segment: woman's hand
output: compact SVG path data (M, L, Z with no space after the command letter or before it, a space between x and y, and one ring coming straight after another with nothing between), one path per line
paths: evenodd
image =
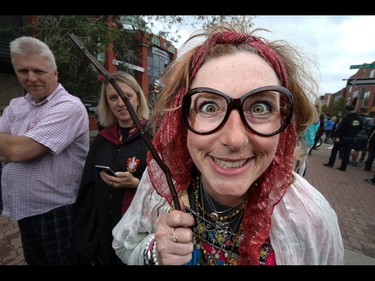
M134 177L130 172L116 172L116 176L112 176L101 170L100 175L103 181L108 185L115 188L137 188L139 182L138 178Z
M160 265L182 265L188 262L192 259L192 253L194 248L193 241L193 233L190 228L194 223L194 219L192 215L178 210L173 210L173 211L160 217L159 223L156 230L155 234L157 259Z

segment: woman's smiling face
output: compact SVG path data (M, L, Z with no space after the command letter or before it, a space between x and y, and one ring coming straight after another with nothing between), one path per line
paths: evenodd
M245 200L250 187L269 166L275 154L279 139L279 135L268 137L262 137L249 130L242 121L238 110L233 110L225 124L220 130L208 135L198 135L188 130L187 145L191 156L201 175L202 182L206 191L219 203L229 206L237 205ZM238 98L254 89L264 86L280 84L275 71L260 56L249 53L241 52L234 54L226 55L209 61L202 65L192 83L191 88L202 87L213 88L222 92L233 98Z

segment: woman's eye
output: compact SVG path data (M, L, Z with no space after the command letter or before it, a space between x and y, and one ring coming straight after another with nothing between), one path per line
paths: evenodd
M211 103L207 103L205 104L204 104L200 106L201 110L201 111L209 113L212 113L218 111L216 110L217 106L216 108L215 104Z
M258 114L262 114L270 111L268 110L270 109L268 105L264 103L258 103L252 106L252 112Z

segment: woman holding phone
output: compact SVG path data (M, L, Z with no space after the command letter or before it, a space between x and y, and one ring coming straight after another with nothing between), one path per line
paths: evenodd
M143 172L146 167L146 155L148 149L134 123L124 102L109 82L105 80L103 84L98 106L98 122L103 128L98 134L91 145L86 161L75 208L74 232L75 246L81 258L81 264L108 265L118 265L123 264L116 255L111 245L112 241L112 230L130 205ZM148 133L147 129L149 112L145 96L136 80L128 73L121 71L113 73L113 77L128 99L137 115L144 129ZM110 173L100 166L108 166L115 174Z

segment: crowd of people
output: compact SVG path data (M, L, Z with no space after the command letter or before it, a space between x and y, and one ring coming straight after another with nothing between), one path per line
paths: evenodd
M344 172L349 164L355 167L360 167L364 163L364 170L370 172L375 158L375 138L373 138L373 134L375 127L375 117L369 116L369 109L366 107L361 107L358 114L354 105L347 105L344 112L344 116L328 116L323 113L313 122L309 125L299 140L302 147L306 148L305 152L302 157L297 161L296 170L302 177L306 174L308 158L307 155L311 155L313 150L318 150L321 143L333 144L331 154L328 162L323 165L327 167L333 167L338 156L341 161L341 165L336 168ZM370 183L375 183L375 176L373 182L371 178L365 180Z
M342 171L346 171L348 165L350 164L356 167L361 167L361 163L365 163L364 171L371 171L372 166L375 158L375 151L373 134L375 127L375 117L371 117L368 115L369 111L367 107L361 107L359 113L357 113L354 105L347 105L345 109L346 112L339 123L334 127L335 129L329 133L333 139L333 146L330 157L327 163L323 163L325 167L333 167L337 158L338 153L341 160L341 165L336 168ZM365 179L365 181L375 184L375 180L369 179ZM359 155L361 155L359 162L358 159ZM325 123L328 124L329 120Z
M338 153L342 161L339 169L344 172L348 164L358 165L367 158L364 169L370 171L375 157L375 124L365 108L358 115L352 105L348 105L344 116L325 116L313 104L316 83L301 53L285 41L267 39L257 34L265 31L219 24L190 37L185 46L191 46L168 66L160 79L163 85L150 116L146 96L133 76L123 71L111 73L136 113L140 128L117 91L107 79L103 81L98 106L97 117L100 130L90 145L87 111L80 100L68 92L58 80L58 71L54 56L47 44L33 37L19 37L10 43L11 61L19 82L26 92L24 96L11 100L0 118L0 145L2 214L16 220L19 225L26 264L31 265L337 265L343 264L344 248L336 213L325 198L304 177L308 167L308 157L320 141L333 144L332 154L325 166L333 167ZM143 130L168 171L155 158L144 141ZM97 165L110 167L114 174L98 169ZM368 182L375 185L375 175Z

